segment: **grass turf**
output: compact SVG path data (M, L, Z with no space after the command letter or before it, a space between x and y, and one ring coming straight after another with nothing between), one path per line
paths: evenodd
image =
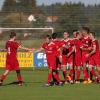
M82 84L76 84L72 85L70 84L62 86L64 87L59 86L47 87L43 87L43 85L46 81L47 77L47 70L33 70L35 71L29 70L22 70L23 80L24 78L25 84L22 86L18 86L14 84L8 84L15 81L16 81L16 76L15 72L11 72L9 76L7 78L4 83L4 86L1 86L0 89L0 100L100 100L100 85L98 84L93 84L85 85L81 83ZM0 74L5 70L0 69Z

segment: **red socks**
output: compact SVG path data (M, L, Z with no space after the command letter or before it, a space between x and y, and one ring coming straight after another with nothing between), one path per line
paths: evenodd
M77 70L76 73L76 80L79 80L80 78L80 70Z
M50 83L52 79L52 73L49 73L48 76L48 83Z
M93 76L96 77L97 77L97 76L94 70L93 69L90 71Z
M86 69L83 69L83 72L84 80L87 80L89 77L88 73Z
M73 80L74 74L74 70L72 69L70 69L70 72L71 80Z
M18 81L21 81L22 83L22 76L19 74L17 75ZM1 77L1 81L4 81L7 75L4 75L4 73Z
M63 71L63 75L66 82L66 71Z
M4 81L6 77L7 76L3 74L1 77L1 81Z
M54 74L54 77L57 81L59 84L61 82L58 74Z
M19 73L19 75L17 75L18 81L22 82L22 77Z

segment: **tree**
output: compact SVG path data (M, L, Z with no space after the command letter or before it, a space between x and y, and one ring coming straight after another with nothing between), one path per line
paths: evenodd
M14 11L15 9L16 1L14 0L5 0L2 8L2 11Z
M1 24L2 23L1 25L4 27L5 26L9 27L7 26L12 27L10 26L14 27L18 27L16 26L20 27L24 27L28 25L29 23L27 20L28 16L31 14L36 15L37 14L41 14L39 9L38 8L36 4L36 0L5 0L3 5L1 13L3 13L2 18Z
M6 11L11 12L15 12L13 11L18 12L16 11L24 12L28 12L37 13L38 11L37 5L36 4L36 0L5 0L2 8L2 11L4 11L8 12Z
M17 6L19 7L20 11L25 12L33 13L34 14L38 12L36 4L36 0L17 0Z

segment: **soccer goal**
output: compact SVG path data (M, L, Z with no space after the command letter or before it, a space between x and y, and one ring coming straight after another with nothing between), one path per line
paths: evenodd
M4 67L5 66L6 58L6 51L3 49L5 49L5 45L6 43L9 39L9 35L12 31L16 32L17 37L16 38L16 39L19 43L25 47L32 48L40 48L41 46L44 42L45 36L48 34L52 34L54 30L53 28L0 28L0 50L1 48L0 57L0 67ZM34 66L34 57L33 53L28 52L21 50L19 50L18 53L18 58L20 67L30 67ZM43 56L39 56L40 58Z
M53 28L0 28L0 48L4 48L5 42L9 39L9 35L12 31L16 32L17 36L17 41L18 41L24 46L29 47L33 47L38 48L41 44L43 42L44 38L47 34L51 34L55 31L54 30Z

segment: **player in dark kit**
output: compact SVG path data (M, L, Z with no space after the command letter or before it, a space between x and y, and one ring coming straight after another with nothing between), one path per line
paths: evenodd
M6 69L4 73L2 75L0 81L0 85L2 85L4 80L5 80L6 76L8 75L10 71L16 71L18 80L18 85L20 85L21 86L23 82L22 77L20 71L19 64L17 58L17 50L20 49L26 50L30 50L32 49L25 48L20 45L16 40L16 33L15 32L11 32L10 37L10 38L6 43L6 48L7 52L6 59Z

